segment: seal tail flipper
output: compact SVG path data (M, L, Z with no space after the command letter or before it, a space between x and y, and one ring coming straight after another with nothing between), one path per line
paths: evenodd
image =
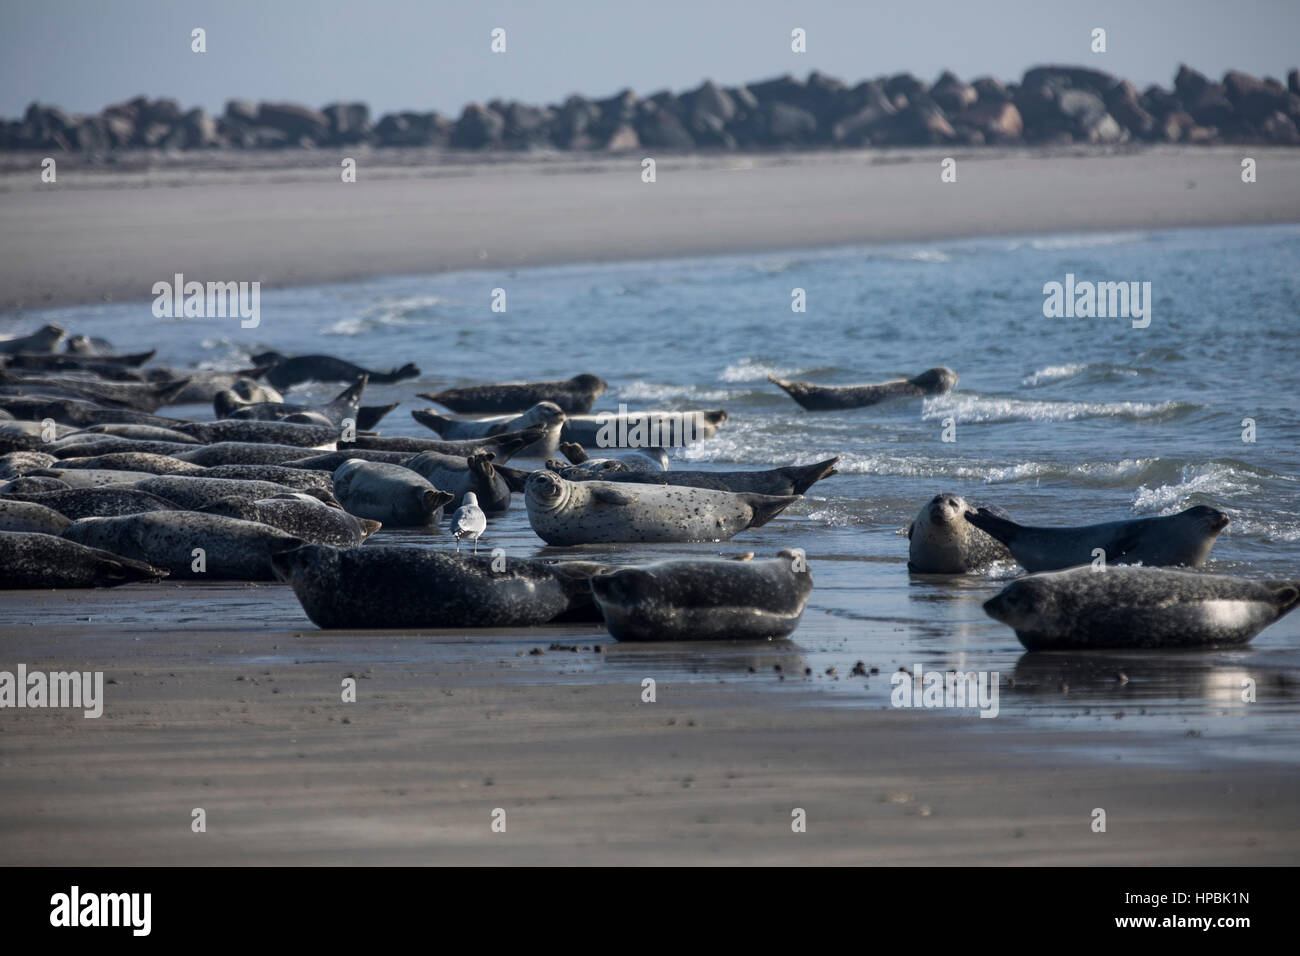
M1009 519L994 514L988 509L982 507L973 512L965 512L963 516L965 520L1002 543L1009 546L1020 534L1022 527Z
M806 466L791 466L781 470L791 479L794 494L803 495L811 485L824 478L837 474L836 466L841 457L837 457Z
M1264 584L1271 589L1278 607L1278 618L1282 617L1295 609L1300 602L1300 581L1268 581Z
M801 406L807 408L804 399L807 387L806 383L795 382L779 379L769 374L768 380L782 389Z
M579 465L589 460L589 456L581 444L574 442L563 442L558 446L559 450L569 461L572 465Z
M758 527L766 524L795 502L803 499L803 495L777 496L754 494L747 494L743 496L754 512L749 527Z
M361 524L362 540L368 539L373 534L379 530L382 526L381 522L369 519L359 519Z
M386 373L374 372L368 372L370 381L382 384L393 384L403 379L419 376L420 370L412 363L408 363L399 368L393 369Z
M546 428L542 426L530 426L520 431L492 437L502 439L495 447L495 451L501 461L505 461L523 449L543 439L546 434Z
M360 406L357 411L357 428L361 430L373 429L386 415L398 407L399 403L393 403L388 405L372 406Z
M433 516L445 505L453 500L455 496L450 493L436 489L426 490L422 493L422 505L427 515Z
M451 420L445 416L439 414L430 409L416 409L411 411L412 418L418 422L441 436L447 426L451 424Z
M329 408L350 408L358 405L369 379L369 374L363 374L351 385L346 388L327 404Z
M492 453L485 453L481 452L470 456L467 460L469 468L490 484L494 476L494 468L493 461L495 457Z

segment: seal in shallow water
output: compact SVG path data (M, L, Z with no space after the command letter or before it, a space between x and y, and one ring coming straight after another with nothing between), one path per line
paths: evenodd
M1229 516L1207 506L1195 506L1174 515L1062 528L1024 526L983 509L965 513L965 520L1005 544L1015 559L1030 572L1052 571L1092 563L1095 549L1104 550L1106 563L1141 564L1149 566L1203 566L1219 534L1230 522Z
M251 361L260 366L273 365L264 377L276 389L286 389L296 384L308 381L330 382L335 381L351 382L364 375L374 384L389 384L420 375L420 370L411 362L388 372L378 372L369 370L332 356L315 354L289 358L277 352L268 352L253 356Z
M519 431L534 426L545 428L544 438L513 453L520 457L545 457L554 453L559 444L561 431L566 415L558 406L550 402L539 402L521 415L479 420L452 419L428 409L418 409L411 412L414 419L437 433L442 438L449 441L479 439Z
M803 407L809 410L826 410L855 408L873 405L888 399L944 394L956 386L958 375L947 367L934 367L911 379L894 381L878 384L851 386L822 386L811 383L782 380L769 375L767 379L783 389Z
M281 553L272 559L277 575L291 586L308 617L321 628L447 628L535 626L591 608L592 599L587 580L595 567L586 562L552 563L528 559L478 556L419 548L373 546L339 549L312 545Z
M536 471L529 476L524 489L529 522L535 532L550 545L570 545L603 542L677 542L727 540L743 530L765 524L802 497L727 492L673 485L629 485L603 481L571 482L550 471Z
M611 634L619 640L634 641L735 640L768 640L786 637L796 629L814 584L802 550L783 550L773 559L746 561L711 559L674 559L598 573L590 581L591 590Z
M166 571L105 551L85 546L63 538L41 533L0 532L0 589L36 589L110 587L140 581L158 580L166 576Z
M806 466L791 466L749 471L617 471L607 470L597 473L585 470L580 466L567 466L555 460L547 461L547 467L570 481L588 481L597 480L625 484L669 484L742 493L754 493L768 495L803 495L816 481L837 474L835 467L839 460L837 457ZM509 482L513 477L513 471L507 469L505 476Z
M1206 573L1142 567L1083 567L1062 571L1035 574L1017 580L983 605L987 615L1013 628L1022 644L1029 650L1119 648L1181 648L1243 644L1290 611L1300 602L1300 581L1257 581Z
M964 516L974 513L975 508L960 496L945 493L937 495L922 508L908 529L909 547L908 571L922 574L961 574L980 570L997 561L1011 559L1011 553L1001 542L964 520Z

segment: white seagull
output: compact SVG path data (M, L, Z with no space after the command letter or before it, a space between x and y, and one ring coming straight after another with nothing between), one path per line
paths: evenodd
M476 494L467 491L464 496L462 504L455 512L452 519L452 531L457 540L457 551L459 551L460 542L462 538L468 537L473 539L476 554L478 538L486 528L487 524L485 513L478 505Z

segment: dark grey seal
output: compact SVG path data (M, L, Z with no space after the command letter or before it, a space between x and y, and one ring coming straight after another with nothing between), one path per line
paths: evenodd
M584 373L567 380L526 383L483 384L446 389L435 393L419 393L418 397L433 401L457 413L503 413L522 412L541 402L552 402L567 414L586 414L599 396L605 392L607 384L597 376Z
M803 407L809 410L827 410L857 408L873 405L888 399L944 394L957 385L958 375L947 367L935 367L911 379L894 381L878 384L851 386L823 386L805 382L788 381L769 376L769 380L783 389Z
M41 533L0 532L0 590L111 587L141 581L156 581L166 576L166 571L107 551L85 546L63 538Z

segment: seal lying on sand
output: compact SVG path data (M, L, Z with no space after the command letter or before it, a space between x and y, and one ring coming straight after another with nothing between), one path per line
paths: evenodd
M351 382L362 376L368 376L370 382L377 384L389 384L418 376L421 372L414 364L409 363L385 373L368 370L341 359L325 355L308 355L289 358L277 352L268 352L253 356L251 361L260 366L272 366L265 376L267 382L278 389L286 389L296 384L308 381L330 382L335 381Z
M457 413L521 413L540 402L554 402L565 414L587 414L594 402L608 387L598 376L584 373L565 381L488 384L446 389L435 393L419 393L417 397L438 403Z
M570 545L600 542L676 542L726 540L745 529L765 524L801 497L735 493L671 485L622 485L605 481L571 482L550 471L533 472L526 481L525 498L530 525L539 536L550 545Z
M116 517L85 518L74 522L64 531L63 538L166 569L173 577L215 580L274 580L270 559L273 554L306 544L303 540L263 524L193 511L160 511Z
M552 402L539 402L521 415L479 420L452 419L427 409L418 409L411 412L413 419L434 431L446 440L471 440L519 431L535 425L546 429L543 439L516 452L516 456L541 458L555 453L559 444L561 430L566 414Z
M228 418L248 420L281 421L295 414L309 412L321 414L333 427L340 427L345 419L352 419L356 424L361 399L368 381L367 376L361 376L356 382L345 389L328 403L321 405L306 405L278 402L245 402L233 390L223 390L217 393L213 401L214 412L218 419Z
M436 527L442 516L443 506L452 500L452 495L437 488L419 474L400 465L351 459L339 467L334 474L334 494L348 512L359 517L379 521L386 527Z
M333 470L312 470L276 465L240 465L230 464L202 468L185 474L191 477L234 479L271 482L299 491L317 492L316 497L326 500L332 496L333 480Z
M644 411L590 415L569 415L563 426L561 434L563 442L575 442L589 449L635 448L680 447L712 437L728 419L725 409L688 411Z
M547 467L570 481L591 481L596 480L631 485L644 484L675 485L731 492L783 496L804 494L816 481L837 474L835 467L840 457L836 457L807 466L791 466L755 471L678 471L670 472L648 471L604 471L597 473L586 471L580 466L566 466L555 460L547 461Z
M61 480L56 478L45 476L23 476L0 483L0 496L31 494L44 492L70 489L69 485Z
M914 573L931 574L961 574L979 570L999 560L1011 560L1011 553L1004 545L963 518L975 512L975 508L958 495L938 494L922 508L908 529L909 547L908 570Z
M280 465L311 455L312 449L297 446L266 443L229 441L216 443L188 450L172 453L172 457L204 467L216 467L224 465Z
M466 494L471 493L476 496L478 505L486 514L500 514L508 509L511 499L511 486L495 471L492 454L481 454L463 458L441 455L431 452L424 452L406 461L404 466L420 475L437 488L445 490L453 496L447 507L453 511L460 508Z
M983 605L989 616L1013 628L1022 644L1029 650L1120 648L1180 648L1244 644L1269 625L1294 609L1300 598L1300 581L1257 581L1203 573L1141 567L1107 567L1099 570L1089 566L1027 576L1014 582Z
M109 486L97 488L60 490L22 494L5 495L10 500L33 502L52 509L72 520L90 517L113 517L153 511L172 511L183 510L179 505L154 495L125 486Z
M158 475L163 474L184 473L201 470L199 466L170 456L133 452L122 452L91 457L56 459L59 468L68 469L102 469L139 472Z
M1061 528L1024 526L982 508L964 515L965 520L1005 544L1015 559L1030 572L1051 571L1092 563L1095 549L1104 549L1106 563L1142 564L1149 566L1203 566L1219 534L1229 523L1229 517L1218 510L1204 506L1194 506L1175 515Z
M166 576L166 571L106 551L84 546L61 537L38 533L0 532L0 589L34 589L111 587L139 581L158 580Z
M56 535L60 535L70 522L70 519L49 507L33 502L14 500L0 500L0 532L25 532Z
M935 367L911 379L894 381L879 384L852 386L822 386L805 382L787 381L768 376L769 380L783 389L803 407L809 410L825 410L855 408L873 405L888 399L943 394L955 387L959 376L947 367Z
M518 454L524 449L546 439L548 431L542 426L530 426L519 431L460 441L439 441L417 438L370 436L359 436L355 442L338 442L338 451L348 451L353 449L391 451L400 451L412 455L425 451L468 458L472 454L489 453L495 455L497 463L501 463Z
M591 458L581 444L574 442L562 442L558 448L571 464L591 473L616 472L665 472L670 470L670 464L667 453L662 447L637 448L624 451L616 451L610 457L600 458Z
M540 625L591 606L592 599L587 580L593 567L585 562L575 562L575 567L535 560L454 554L430 549L375 546L348 549L308 546L278 554L272 559L277 575L291 586L308 617L322 629L520 627Z
M284 495L266 499L252 500L232 497L219 500L199 509L201 512L265 524L312 543L342 547L359 546L381 526L380 522L359 518L341 509L328 506L308 495Z
M340 429L331 426L268 421L224 419L213 422L179 425L179 430L206 443L228 442L243 443L268 443L313 448L327 446L333 447L340 437Z
M600 573L591 578L590 587L610 633L619 640L634 641L730 640L766 640L786 637L796 629L814 584L802 550L783 550L773 559L750 561L707 559L676 559Z
M198 509L225 498L232 497L255 500L288 493L295 493L296 489L270 482L252 480L192 477L185 475L161 475L152 477L146 476L146 480L134 486L136 490L169 500L184 508ZM331 493L309 490L307 493L329 504L338 504Z
M93 425L65 437L68 441L80 436L100 435L144 441L165 442L194 445L201 444L198 440L172 428L162 428L154 426L131 424L114 424Z
M67 334L62 328L56 325L48 324L28 335L0 340L0 354L14 354L26 352L35 353L43 353L54 352Z

